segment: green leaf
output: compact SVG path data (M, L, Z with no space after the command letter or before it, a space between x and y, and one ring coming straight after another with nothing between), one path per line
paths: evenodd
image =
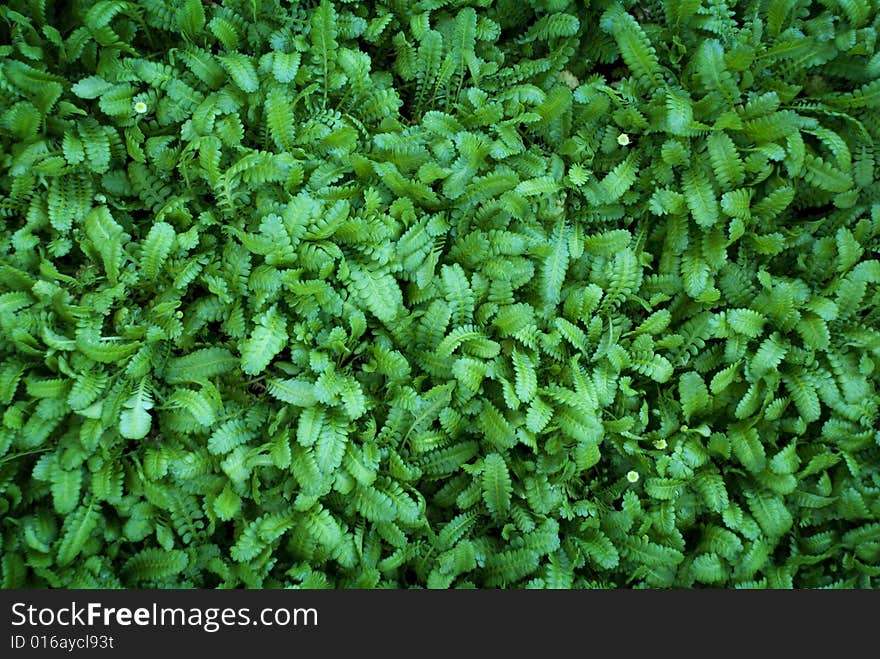
M786 507L781 496L764 493L754 493L747 496L749 508L763 531L769 538L778 538L788 531L794 522L791 514Z
M80 98L89 99L93 99L97 98L115 86L111 83L98 76L90 76L81 80L72 86L71 91Z
M242 370L249 375L256 375L265 370L274 357L283 350L288 340L287 327L287 319L278 312L274 306L256 318L257 325L248 339L244 341L241 347L241 358Z
M56 463L52 471L51 478L52 483L51 488L54 507L58 513L64 515L73 511L79 503L82 480L82 469L77 467L71 470L66 470Z
M154 581L176 575L186 568L189 562L186 552L179 550L166 550L155 548L148 548L139 552L126 561L123 570L130 579L137 581Z
M689 420L694 414L707 408L710 403L710 399L708 390L701 376L695 372L691 371L681 375L679 379L679 397L682 407L682 411L686 420Z
M372 271L358 265L351 265L351 289L369 311L382 322L386 324L393 323L398 316L404 312L402 295L397 282L393 276L387 273Z
M196 350L186 355L169 360L165 368L164 375L165 380L171 384L177 384L185 382L197 382L226 373L234 369L238 363L238 359L228 350L224 348L215 347Z
M179 6L177 10L177 23L183 33L192 40L205 28L206 16L201 0L185 0Z
M106 206L95 207L85 218L85 230L93 249L100 255L105 272L111 284L117 283L120 271L122 256L123 229L113 218Z
M239 419L231 419L223 423L213 432L208 440L207 447L209 452L216 455L229 453L233 449L250 441L255 435L245 424L243 420Z
M312 407L317 401L314 389L314 384L306 381L295 378L289 378L287 379L273 379L268 381L268 390L271 395L280 400L299 407Z
M644 31L634 17L624 11L620 5L616 4L602 15L600 22L602 29L611 34L616 41L622 57L624 61L639 81L648 88L657 84L660 78L660 67L656 52Z
M221 65L226 71L236 86L246 93L255 93L259 88L259 80L257 72L250 57L240 53L233 53L233 54L222 56L218 56L217 59Z
M512 358L515 374L515 389L517 396L521 402L531 402L537 391L537 375L532 361L527 354L517 351L515 348L512 354Z
M165 222L157 222L151 228L142 247L141 258L141 268L144 276L150 279L156 279L171 251L176 235L173 227Z
M508 513L511 504L512 484L506 463L498 453L491 453L483 461L482 484L482 497L488 511L496 521L503 520Z
M121 435L127 439L137 440L145 438L151 429L152 417L149 411L154 407L149 387L146 380L142 380L124 404L124 408L120 414L119 429Z
M696 223L703 228L708 228L717 223L719 219L717 199L708 180L700 169L691 167L684 172L682 185L685 195L685 201Z
M805 176L806 180L819 189L831 192L844 192L852 187L853 183L851 176L818 157L812 156L807 156L806 161L806 169Z
M69 565L82 551L99 522L100 512L94 508L92 503L87 506L80 506L65 518L60 535L61 540L58 546L56 559L59 566Z

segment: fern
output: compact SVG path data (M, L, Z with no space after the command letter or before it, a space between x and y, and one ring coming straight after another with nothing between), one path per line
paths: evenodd
M255 93L259 88L259 80L258 75L253 63L249 57L240 53L231 53L233 54L217 57L218 61L238 88L247 93Z
M717 199L709 181L699 168L689 168L683 175L683 187L685 195L685 201L696 223L700 226L706 228L710 227L717 223L719 219Z
M708 390L703 380L698 373L692 371L683 374L679 380L679 395L685 420L689 421L694 414L706 408L709 404L710 400Z
M806 162L805 179L814 186L822 190L833 192L844 192L852 186L852 179L847 173L843 172L820 158L815 156L808 156Z
M42 0L14 0L0 8L6 39L0 50L0 582L7 588L771 588L878 587L877 385L880 188L875 174L880 64L876 41L877 7L864 0L740 3L718 0L671 2L396 2L87 2L61 13Z
M739 88L732 74L727 70L724 58L724 50L720 41L716 39L711 39L703 42L695 58L695 65L697 69L697 74L704 86L710 91L719 93L730 105L740 101L740 93Z
M446 300L450 308L452 322L457 325L463 325L472 320L476 302L465 272L460 265L450 267L444 267L441 272L441 279Z
M323 105L326 105L329 89L329 81L331 58L337 46L336 37L337 32L335 11L330 3L324 0L315 11L312 19L310 37L318 59L324 83Z
M564 223L560 222L555 227L551 241L551 251L543 267L543 273L542 290L544 299L548 309L552 309L559 302L569 260L567 240L567 229Z
M263 371L277 354L283 349L288 338L286 318L280 315L274 306L257 318L257 324L248 340L243 344L241 358L242 370L249 375L255 375Z
M57 561L60 566L69 565L83 550L92 533L97 526L100 518L100 511L94 508L95 504L91 503L87 506L81 506L66 517L60 535L60 539L57 549Z
M265 104L266 119L272 139L280 150L288 151L294 148L296 137L296 121L293 109L283 90L279 88L274 88L267 93Z
M120 434L127 439L143 439L150 432L152 418L149 412L153 406L152 396L146 379L142 379L124 404L124 409L120 412L119 428Z
M710 161L717 180L722 189L729 190L742 184L745 176L744 166L730 137L721 132L715 132L708 137L707 144Z
M488 511L496 520L503 519L509 510L511 503L511 492L512 488L510 476L503 458L498 453L487 455L483 462L482 483L482 497Z
M237 360L231 352L224 348L215 347L198 350L171 360L166 364L164 375L165 380L173 385L185 382L196 382L229 372L235 368Z
M167 550L155 548L149 548L141 551L127 560L123 568L123 574L133 582L154 581L173 576L179 573L188 565L189 561L187 554L180 550Z
M641 84L649 88L657 85L661 79L659 62L655 51L644 31L635 19L616 4L602 15L600 23L603 29L612 35L616 42L624 61Z
M122 244L124 236L123 229L113 218L109 210L105 207L100 207L92 210L85 219L85 232L91 242L92 248L100 255L107 278L112 285L118 281L122 257Z
M351 265L350 285L366 308L383 323L392 323L403 310L403 301L399 286L393 277L387 273L371 271L359 265Z
M172 249L176 235L173 227L165 222L158 222L152 226L146 238L142 248L141 261L141 268L145 277L155 279L161 270Z

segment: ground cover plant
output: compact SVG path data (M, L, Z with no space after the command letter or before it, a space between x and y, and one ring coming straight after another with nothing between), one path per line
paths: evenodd
M877 587L880 570L880 441L878 430L880 188L875 180L880 100L877 3L872 0L454 1L317 2L169 0L70 2L13 0L0 7L0 572L2 587L439 587Z

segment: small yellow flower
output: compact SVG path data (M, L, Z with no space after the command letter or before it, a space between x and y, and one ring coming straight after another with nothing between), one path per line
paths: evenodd
M667 442L666 440L661 438L654 441L653 444L656 449L661 450L667 448Z
M639 479L639 473L633 470L630 470L626 475L626 479L631 483L636 483Z
M630 140L629 136L625 133L620 133L617 138L617 143L622 146L626 146L630 144Z
M143 101L139 101L134 104L134 108L135 112L139 114L143 114L147 112L148 108L147 104Z

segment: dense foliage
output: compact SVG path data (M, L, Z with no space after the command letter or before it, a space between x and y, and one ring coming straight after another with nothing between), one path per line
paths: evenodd
M0 570L3 587L872 587L880 585L880 436L878 432L880 186L876 182L875 144L880 138L880 20L876 0L585 0L177 1L12 1L0 6Z

